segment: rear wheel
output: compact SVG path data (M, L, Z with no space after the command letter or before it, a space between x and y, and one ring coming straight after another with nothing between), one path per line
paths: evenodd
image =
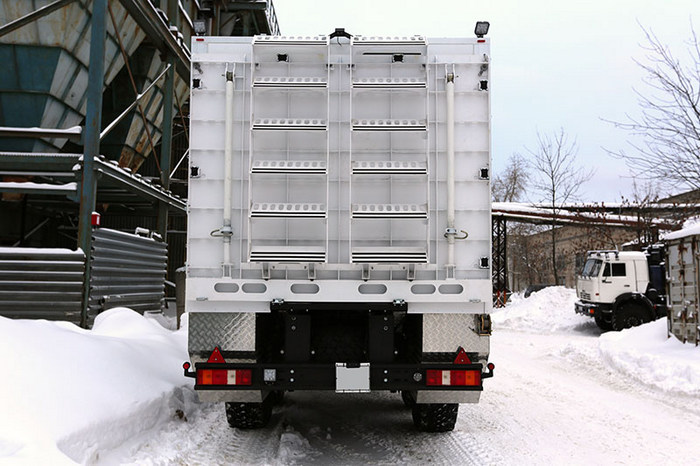
M226 412L227 420L230 426L241 429L256 429L265 427L268 423L271 417L272 407L272 403L266 401L262 403L252 403L226 402Z
M412 413L414 425L419 431L428 432L447 432L453 430L457 419L459 405L455 403L449 404L414 404Z
M619 331L628 328L641 325L652 320L650 313L645 307L632 301L621 304L617 309L613 311L611 322L612 330Z
M285 392L282 390L272 390L268 395L265 401L265 402L269 402L271 405L276 406L282 405L284 402L284 398Z
M417 393L415 391L403 390L401 392L401 397L404 404L407 408L412 408L416 403L416 397Z

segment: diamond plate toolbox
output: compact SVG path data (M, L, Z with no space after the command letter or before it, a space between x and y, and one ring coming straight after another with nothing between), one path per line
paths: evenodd
M471 347L474 345L467 345L468 341L479 336L474 332L475 320L473 314L424 314L423 319L423 352L454 352L460 346L467 347Z
M200 351L210 351L217 346L223 351L255 351L255 313L189 313L189 335L188 344L190 353Z

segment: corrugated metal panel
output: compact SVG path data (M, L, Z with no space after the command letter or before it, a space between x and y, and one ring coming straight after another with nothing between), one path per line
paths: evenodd
M84 252L64 249L6 248L0 248L0 315L15 318L29 318L57 320L66 320L76 323L80 323L83 288L83 277L85 266Z
M700 237L696 235L667 241L667 255L666 259L668 280L667 285L668 313L669 320L668 325L668 331L682 341L696 344L700 344L700 245L698 241Z
M93 232L89 307L91 315L113 307L125 306L140 312L149 311L160 311L164 305L166 269L167 265L167 244L154 238L102 228Z

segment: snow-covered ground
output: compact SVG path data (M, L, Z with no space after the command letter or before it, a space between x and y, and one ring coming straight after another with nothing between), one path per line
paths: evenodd
M68 323L0 319L0 354L4 355L0 399L0 463L35 464L344 464L372 463L377 464L612 464L700 464L700 349L666 337L666 319L618 333L601 334L591 319L573 313L574 291L561 288L547 288L525 299L516 294L508 306L493 313L492 361L496 364L495 378L487 379L480 404L461 406L456 431L445 434L420 434L413 429L410 414L396 394L338 395L331 393L290 393L274 412L270 427L253 432L228 428L221 404L198 404L190 379L183 378L181 364L186 358L186 331L168 331L155 319L124 309L113 309L99 316L92 331L82 330Z

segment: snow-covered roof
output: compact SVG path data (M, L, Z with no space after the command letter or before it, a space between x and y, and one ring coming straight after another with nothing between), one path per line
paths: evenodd
M668 241L687 237L696 235L700 235L700 224L697 224L690 227L682 229L678 231L668 234L664 236L664 240Z

